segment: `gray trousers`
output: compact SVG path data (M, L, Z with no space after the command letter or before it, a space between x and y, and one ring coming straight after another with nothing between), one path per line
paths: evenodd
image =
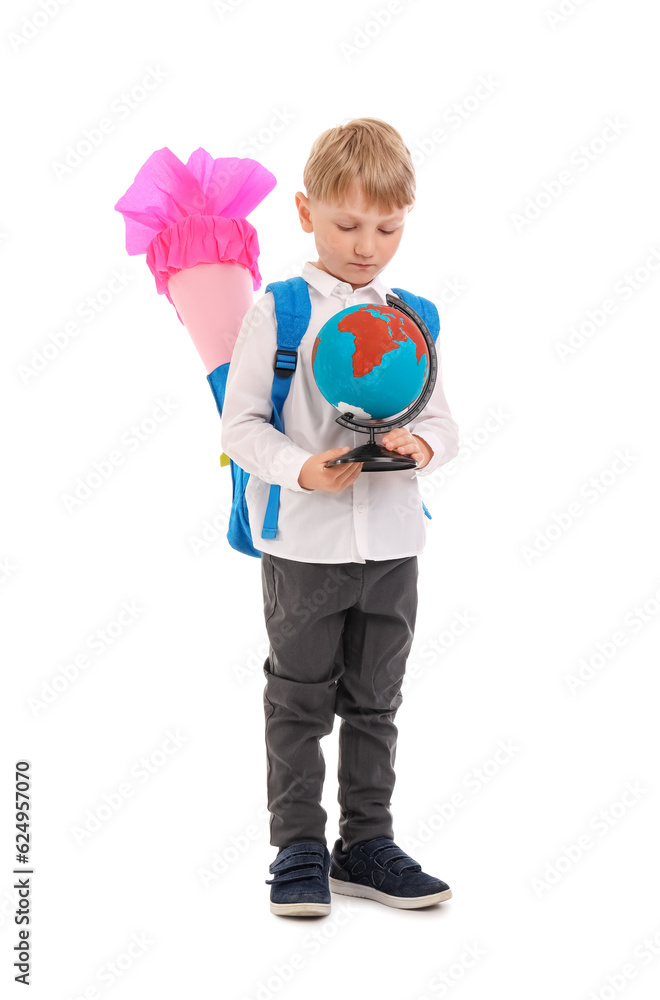
M319 738L332 732L335 714L340 717L338 770L340 815L339 832L346 851L360 841L379 836L394 837L390 804L395 778L394 768L397 734L394 718L402 700L401 687L416 622L418 565L416 556L361 563L315 564L261 554L265 622L271 649L263 667L266 679L264 695L268 806L270 813L270 843L281 848L305 839L325 843L326 812L320 804L326 766Z

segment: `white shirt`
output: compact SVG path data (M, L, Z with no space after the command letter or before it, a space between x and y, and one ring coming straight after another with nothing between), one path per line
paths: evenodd
M336 424L340 412L323 398L315 382L311 362L312 349L317 333L329 318L349 306L371 303L386 304L386 295L391 292L377 276L366 286L356 289L307 261L301 273L308 285L311 303L311 321L298 349L297 365L282 412L284 435L269 422L272 411L271 395L277 340L273 294L268 292L255 301L244 317L229 367L222 421L221 445L226 454L250 475L245 494L253 543L261 551L296 561L320 563L363 562L418 555L424 547L427 517L422 509L417 477L429 474L458 454L458 427L451 416L441 382L439 340L435 342L439 368L433 393L419 417L405 428L423 438L433 450L433 458L423 469L360 473L354 484L337 493L305 489L297 482L304 462L312 455L347 445L352 448L368 442L368 435ZM277 538L267 539L260 537L271 483L281 485ZM384 433L375 435L379 443Z

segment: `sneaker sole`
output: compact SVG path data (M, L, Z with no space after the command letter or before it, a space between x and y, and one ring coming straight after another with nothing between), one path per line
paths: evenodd
M339 894L368 898L396 908L410 909L423 907L448 900L452 897L452 890L448 889L440 892L418 897L398 897L387 894L372 887L355 883L347 882L329 877L329 884L330 890Z
M277 915L306 916L317 916L326 915L331 912L331 904L308 902L281 904L270 902L270 911Z

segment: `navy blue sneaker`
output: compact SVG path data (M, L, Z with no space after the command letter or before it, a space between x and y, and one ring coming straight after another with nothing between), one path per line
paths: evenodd
M309 916L326 915L331 911L331 896L328 884L330 856L326 846L319 842L297 842L281 849L268 869L275 877L265 883L271 885L270 896L270 911L279 915Z
M402 908L420 908L444 901L452 897L452 891L446 883L423 872L421 866L396 845L391 838L382 836L356 844L349 853L343 852L341 838L337 840L332 851L329 882L330 889L336 893L372 899L393 907Z

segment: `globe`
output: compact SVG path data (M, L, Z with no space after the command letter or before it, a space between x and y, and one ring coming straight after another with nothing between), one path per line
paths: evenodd
M312 364L315 381L323 397L343 414L349 412L360 418L379 420L398 415L419 398L429 373L430 361L427 342L418 325L402 310L379 304L365 304L346 308L333 316L323 325L314 342L312 353Z

